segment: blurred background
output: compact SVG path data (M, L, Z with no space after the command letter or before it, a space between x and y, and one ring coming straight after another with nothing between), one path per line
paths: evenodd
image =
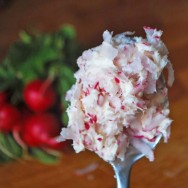
M140 35L144 36L143 26L148 26L160 29L164 32L162 38L169 50L170 54L170 59L174 67L176 80L173 86L169 91L169 95L171 112L171 117L174 121L172 127L172 134L168 144L161 143L157 148L155 152L155 162L151 163L145 158L136 163L132 171L131 187L136 188L144 188L148 187L153 188L163 187L168 188L186 188L188 184L188 135L188 131L187 127L188 121L188 64L187 60L188 48L188 0L147 0L143 1L137 0L97 0L93 1L81 0L80 1L68 0L0 0L0 60L5 56L11 44L18 40L18 35L21 30L28 30L31 28L36 28L42 32L51 32L56 31L62 24L70 24L75 27L77 34L77 40L86 48L90 48L101 43L102 39L102 34L105 29L112 31L116 34L126 31L135 31L136 35ZM96 188L112 188L116 187L114 176L111 167L100 159L95 154L88 152L83 152L76 155L71 152L68 154L64 154L60 163L55 165L44 165L35 161L26 161L12 162L0 165L0 188L34 188L59 188L63 187L72 188L76 187L81 188ZM94 169L89 173L79 175L78 171L89 166Z

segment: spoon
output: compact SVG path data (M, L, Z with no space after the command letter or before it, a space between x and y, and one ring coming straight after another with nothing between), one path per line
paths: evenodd
M129 188L130 186L130 176L132 165L138 160L143 157L144 157L144 154L140 152L135 148L131 145L130 145L127 150L126 154L125 155L125 159L126 160L122 161L119 159L117 159L109 163L112 165L112 166L114 170L116 178L117 184L117 188ZM157 145L160 140L162 136L163 135L159 135L154 142L148 143L148 146L152 149L154 149L156 145Z
M131 145L130 144L125 154L125 160L123 161L119 159L115 159L115 160L110 162L114 170L116 178L117 184L117 188L130 188L130 177L131 169L134 163L143 157L144 157L144 154L139 151ZM154 142L149 142L147 143L149 147L153 150L159 142L162 136L162 134L161 134L157 136ZM165 86L165 80L163 75L161 75L159 79L158 86L158 90L163 89ZM166 107L168 106L168 99L169 98L165 97L163 102L163 106Z

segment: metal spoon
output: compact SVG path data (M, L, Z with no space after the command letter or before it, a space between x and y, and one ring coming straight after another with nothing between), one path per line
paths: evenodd
M112 165L112 166L114 170L116 178L117 184L117 188L130 188L130 176L132 165L138 160L143 157L144 157L144 154L140 152L135 148L131 145L128 148L126 153L125 154L125 159L126 160L122 161L119 159L117 159L109 163ZM154 142L149 142L147 143L150 148L153 149L154 149L159 142L162 136L162 134L159 134ZM159 79L158 86L158 90L162 89L162 91L165 86L165 80L163 75L161 75ZM163 105L165 108L168 107L168 99L167 95L164 99Z
M130 145L127 150L126 154L125 155L125 160L123 161L119 160L121 159L117 159L114 161L110 162L114 170L116 178L117 184L117 188L129 188L130 186L130 176L132 165L138 160L144 156L145 155L141 153L135 148L131 145ZM157 145L160 140L162 136L163 135L159 135L156 139L155 142L148 143L149 147L152 149L154 149L156 145Z

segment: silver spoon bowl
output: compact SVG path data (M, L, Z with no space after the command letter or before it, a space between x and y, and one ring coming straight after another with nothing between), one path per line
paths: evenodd
M117 188L129 188L130 186L130 176L132 165L138 160L143 157L144 157L144 154L140 152L135 148L131 145L128 148L126 153L125 154L125 159L126 160L122 161L119 159L117 159L109 163L112 165L112 166L114 170L116 178L117 184ZM152 149L154 149L156 145L157 145L160 140L162 136L163 135L159 135L154 142L152 142L148 143L148 146Z

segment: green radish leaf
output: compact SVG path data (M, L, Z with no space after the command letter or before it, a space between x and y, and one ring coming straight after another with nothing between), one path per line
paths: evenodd
M63 35L67 38L70 39L74 39L76 37L76 33L74 27L70 25L65 25L59 30L62 31Z
M67 126L68 124L68 120L69 120L68 116L66 112L64 112L62 116L62 121L64 126Z
M32 156L37 159L41 162L45 164L53 164L58 162L59 161L57 156L52 155L39 148L30 148L30 152L31 156Z
M76 80L75 80L73 71L68 67L64 66L62 66L61 71L61 76L69 82L69 83L71 87L73 83L74 84Z
M15 160L21 157L22 155L22 150L21 148L16 142L11 135L7 134L0 133L0 151L2 155L0 156L3 158L8 161L9 160Z
M9 147L9 152L10 150L12 154L17 157L22 157L23 152L21 146L16 142L11 134L7 134L5 138L6 138L8 149Z
M59 81L59 89L58 87L59 92L63 98L65 97L66 93L72 86L75 82L75 78L73 76L73 71L71 71L68 67L64 66L63 66L60 71L61 71L60 73L60 77L61 79Z
M63 95L64 98L66 93L70 88L71 86L68 82L68 80L62 78L62 80L60 80L59 87L60 94Z
M13 160L11 159L13 158L11 158L6 155L0 150L0 163L5 163Z
M23 31L21 31L19 35L22 42L23 41L25 43L30 43L32 39L32 38L27 32Z
M5 138L3 133L0 133L0 163L8 162L13 160L13 158L9 156L9 151L7 155L7 149L5 147L6 143Z

